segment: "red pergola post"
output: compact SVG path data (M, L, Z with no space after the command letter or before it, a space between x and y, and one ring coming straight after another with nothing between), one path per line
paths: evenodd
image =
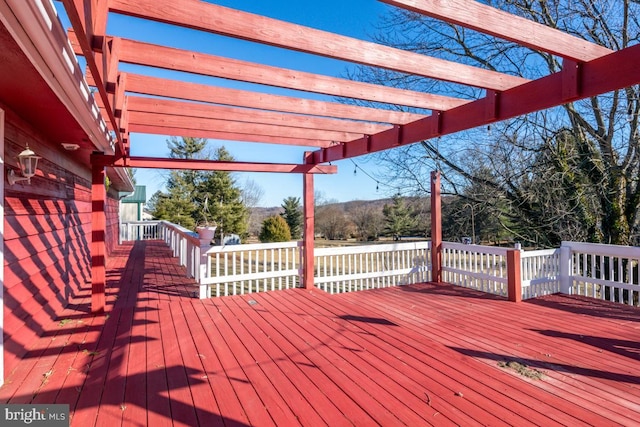
M91 310L93 314L103 313L105 306L106 261L105 230L106 223L105 210L106 191L105 186L105 169L103 165L98 163L92 165L92 222L91 245L91 275L92 279L91 302Z
M442 231L441 202L440 173L436 171L431 171L431 195L430 199L431 203L431 264L432 282L438 283L441 282L442 276L442 268L441 264L442 254Z
M514 302L522 302L522 291L521 268L521 255L519 249L512 249L507 251L506 259L507 261L507 284L508 300Z
M315 235L314 226L314 181L313 174L309 173L303 173L303 210L304 222L302 262L302 284L305 289L313 289L314 285L314 239ZM310 161L313 157L312 152L305 152L305 162Z

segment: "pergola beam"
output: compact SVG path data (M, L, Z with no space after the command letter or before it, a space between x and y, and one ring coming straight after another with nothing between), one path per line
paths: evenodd
M139 94L210 103L215 104L300 114L384 123L401 124L411 122L426 116L411 113L342 104L334 102L320 101L241 90L218 87L202 84L179 81L127 73L127 91Z
M195 0L182 0L179 8L171 0L110 0L109 7L112 12L128 15L265 44L351 62L388 69L405 73L488 89L503 90L519 85L528 80L522 78L427 56L307 27Z
M523 46L582 62L591 60L612 53L612 50L561 31L472 0L449 0L443 1L421 0L378 0L385 3L412 11L444 21L517 43Z
M572 101L597 95L637 84L640 80L640 45L636 45L580 65L570 60L562 71L530 82L500 93L490 91L486 97L445 112L436 113L424 119L405 125L399 126L398 130L385 131L341 146L333 146L314 153L314 162L319 163L334 161L387 149L461 131L466 130L564 104Z
M281 173L320 174L333 174L337 173L337 166L327 165L303 164L270 163L254 162L243 162L189 159L146 157L133 156L126 159L117 159L113 156L102 156L94 155L94 164L115 167L150 168L155 169L221 171L230 172L258 172Z
M446 110L470 101L468 100L385 86L265 65L197 52L179 49L127 39L121 39L118 54L120 62L126 63L192 73L202 75L321 94L426 109ZM83 54L76 38L72 32L70 37L76 54Z
M178 116L169 114L163 114L133 111L129 111L129 126L136 125L160 126L178 128L208 131L214 131L261 136L267 136L297 138L307 138L341 142L351 141L360 138L363 134L315 129L308 129L278 125L271 125L252 122L242 122L229 119L213 119L197 117Z
M352 133L369 134L377 133L389 128L389 125L359 121L310 116L306 115L283 113L253 109L231 107L145 97L128 95L127 107L130 112L151 112L160 114L210 119L230 120L238 122L256 123L270 125L284 126L298 128L348 132Z
M146 125L134 124L129 126L129 131L135 133L169 136L203 138L227 141L233 141L255 143L262 143L282 145L302 146L324 148L335 144L331 141L303 138L296 139L287 137L277 137L262 135L245 134L215 131L196 130L185 128L174 128L155 125Z

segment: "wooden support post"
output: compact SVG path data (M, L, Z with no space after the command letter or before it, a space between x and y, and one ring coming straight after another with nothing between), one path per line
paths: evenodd
M305 289L313 289L314 285L314 240L315 236L314 225L314 178L312 173L303 173L303 211L304 219L302 273L302 284ZM305 162L310 161L313 157L313 152L305 152Z
M507 280L508 300L514 302L521 302L522 300L521 260L520 251L519 249L512 249L507 251Z
M442 267L441 263L442 257L442 231L441 202L440 173L436 171L431 171L431 196L430 198L431 204L431 272L432 282L439 283L442 279Z
M105 208L106 193L105 184L105 169L103 165L98 163L92 165L92 213L91 268L92 285L91 296L91 310L93 314L104 313L105 303L106 263L105 229L106 225Z

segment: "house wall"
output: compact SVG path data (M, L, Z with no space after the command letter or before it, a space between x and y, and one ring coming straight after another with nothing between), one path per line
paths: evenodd
M0 108L5 109L5 186L4 201L5 205L4 236L4 349L5 375L10 373L16 361L27 353L33 338L45 332L45 325L56 319L67 304L78 301L74 299L90 287L91 193L91 172L89 166L82 164L57 144L49 143L31 126L12 113L6 106L0 104ZM13 168L17 170L17 155L24 149L26 142L41 157L38 166L39 172L29 185L24 181L11 186L6 182L6 170ZM107 203L109 215L115 216L117 223L117 203Z
M124 222L138 221L142 220L141 215L141 205L137 203L121 203L120 209L120 213L121 221Z

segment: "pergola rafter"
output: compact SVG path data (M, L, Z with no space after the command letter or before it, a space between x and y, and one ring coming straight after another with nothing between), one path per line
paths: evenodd
M127 107L130 112L153 112L168 115L210 119L228 120L236 122L243 122L282 126L295 128L324 130L368 134L378 133L389 128L389 125L360 121L320 117L297 114L286 114L270 111L202 104L203 103L191 103L138 96L129 96Z
M522 78L427 56L303 26L195 0L182 0L179 9L171 0L110 0L109 5L110 11L117 13L166 23L298 51L401 72L483 88L502 90L519 85L528 80Z
M132 40L113 37L112 39L118 41L118 60L123 63L145 66L177 71L187 71L194 74L233 80L241 79L245 82L326 95L433 110L443 110L464 104L469 100L385 86L288 69L185 50ZM74 33L70 32L73 47L78 55L82 52Z

